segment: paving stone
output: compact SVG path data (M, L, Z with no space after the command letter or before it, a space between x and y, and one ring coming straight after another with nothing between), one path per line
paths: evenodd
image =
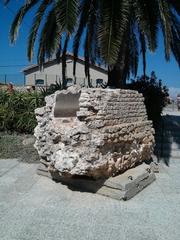
M102 240L130 240L134 239L141 240L180 240L180 194L175 192L179 187L179 172L174 170L179 168L179 160L174 159L170 160L170 167L164 167L163 163L160 163L160 171L156 176L156 180L133 198L128 201L119 201L99 195L85 192L75 191L60 183L57 183L45 177L37 176L35 172L37 165L35 164L30 165L21 163L16 167L5 173L0 179L0 240L53 240L57 239L64 240L79 239ZM171 188L171 193L164 191L169 182L174 184ZM22 187L18 192L16 187L22 182ZM34 177L39 177L34 183ZM19 194L12 194L13 191ZM6 198L2 197L6 195Z
M15 167L19 164L18 159L0 159L0 177L7 173L7 172Z
M158 240L158 239L155 233L151 227L149 226L150 227L138 226L134 225L132 228L128 228L126 234L126 240L130 240L134 239L141 240Z
M110 179L93 180L81 177L79 178L63 178L59 176L58 172L54 172L54 174L49 173L46 166L42 164L40 164L37 170L38 174L51 178L66 184L71 187L73 187L81 191L87 191L92 192L109 197L119 200L127 200L131 198L141 191L150 184L156 179L155 174L151 171L150 166L146 164L142 164L134 168L133 168L118 176L109 178Z

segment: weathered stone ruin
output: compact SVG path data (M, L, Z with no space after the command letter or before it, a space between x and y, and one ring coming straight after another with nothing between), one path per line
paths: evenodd
M35 146L40 156L43 163L48 166L49 171L56 171L62 176L86 176L96 178L107 178L123 172L151 158L154 144L153 130L151 121L148 122L143 96L135 91L115 89L80 89L72 87L67 90L57 92L53 95L46 98L46 106L36 110L36 114L38 125L35 130L36 141Z

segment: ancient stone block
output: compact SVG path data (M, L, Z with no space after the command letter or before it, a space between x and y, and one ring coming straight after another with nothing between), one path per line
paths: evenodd
M58 171L61 176L70 176L83 175L95 178L106 178L117 175L138 164L150 159L153 151L154 141L152 123L148 121L142 95L137 93L136 91L115 89L81 89L72 87L65 91L59 91L55 94L46 98L46 106L35 111L38 122L38 125L35 130L36 141L35 146L43 162L47 163L49 171Z

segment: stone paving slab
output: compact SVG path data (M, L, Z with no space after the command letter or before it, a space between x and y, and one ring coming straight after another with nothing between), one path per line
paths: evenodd
M0 177L4 175L9 171L15 167L19 164L18 159L9 159L11 160L5 159L6 160L2 159L0 161Z
M62 183L66 185L71 189L88 192L94 193L109 197L118 200L129 200L153 182L156 178L154 172L150 169L153 168L149 165L144 163L139 165L134 168L128 170L122 174L106 179L99 179L95 180L88 178L83 177L67 178L60 176L58 172L49 172L47 167L42 163L38 165L37 174L41 175Z
M157 180L148 187L138 194L132 199L126 202L119 201L91 193L74 191L70 190L67 186L54 182L48 178L42 177L36 174L37 164L32 164L18 163L17 160L0 160L0 169L3 169L4 174L0 176L0 240L82 240L120 240L147 240L180 240L180 186L179 182L180 178L180 161L176 159L170 159L170 163L169 167L162 164L160 166L160 173L156 174Z

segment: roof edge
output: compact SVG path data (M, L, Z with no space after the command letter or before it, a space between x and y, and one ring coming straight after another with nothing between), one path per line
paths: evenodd
M39 66L38 64L35 64L31 65L21 70L24 73L28 73L30 71L35 71L39 70ZM92 68L102 72L106 74L108 74L108 73L107 69L104 68L96 64L90 64L90 68ZM57 61L57 60L58 59L55 58L51 59L45 62L44 64L44 68L48 67L48 65L54 64L58 64ZM77 58L77 62L78 62L82 64L84 64L85 60L84 62L84 58L79 57ZM68 59L74 60L74 56L73 55L68 53L67 56Z

